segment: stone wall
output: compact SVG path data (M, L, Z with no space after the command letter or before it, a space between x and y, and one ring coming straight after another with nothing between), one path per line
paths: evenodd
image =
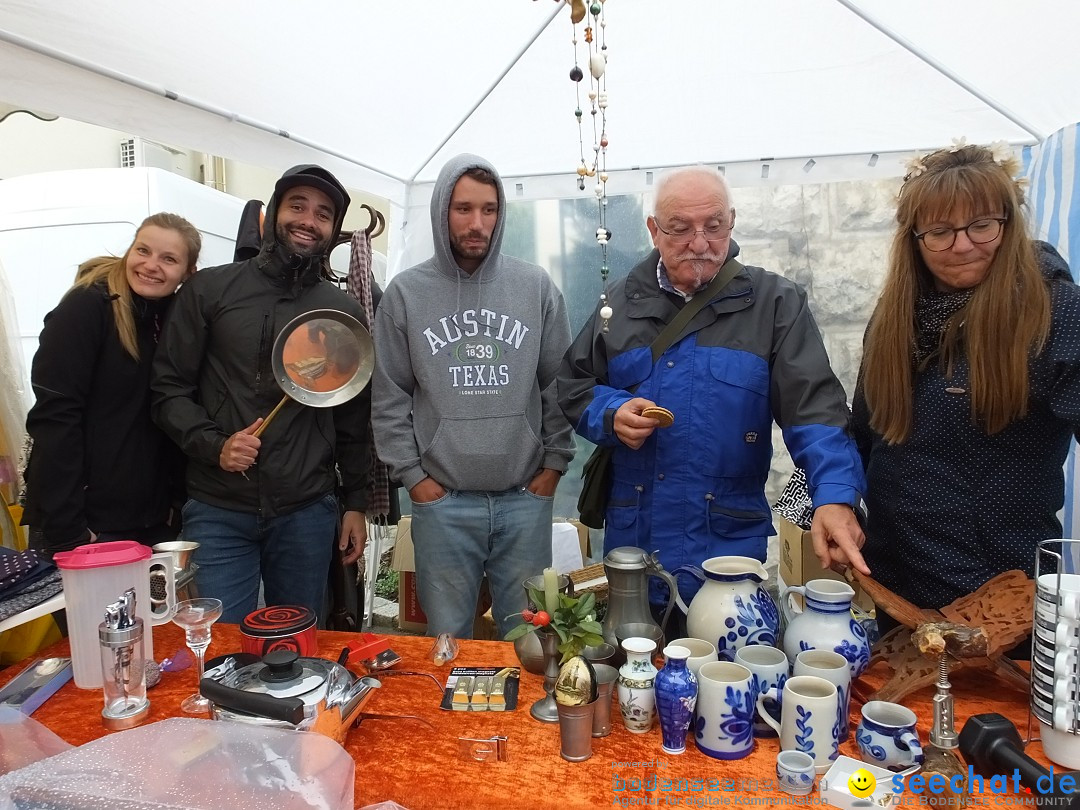
M807 290L812 311L822 332L831 363L850 400L855 385L862 348L863 333L884 279L889 247L894 227L895 199L900 183L899 179L796 186L758 186L733 189L737 218L734 237L740 243L742 260L792 278ZM778 428L774 428L772 469L767 487L769 502L774 502L794 468Z

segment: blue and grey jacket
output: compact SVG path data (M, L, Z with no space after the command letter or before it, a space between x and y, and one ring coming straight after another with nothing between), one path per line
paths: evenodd
M669 570L722 555L745 555L765 560L768 535L775 534L764 489L772 458L771 425L775 421L796 464L807 471L809 493L815 506L827 503L857 504L866 484L849 427L843 388L831 370L825 348L802 289L793 282L757 267L747 266L693 318L683 337L652 363L650 343L684 304L681 298L661 290L657 281L658 252L654 251L627 275L609 285L606 294L614 313L606 333L594 313L565 356L558 379L560 406L578 433L593 443L614 447L612 492L606 517L605 551L623 544L658 551L661 563ZM651 400L675 414L672 427L656 430L638 451L622 445L612 431L613 413L635 395ZM692 596L694 587L686 577L679 581L684 597ZM729 258L739 254L733 241Z

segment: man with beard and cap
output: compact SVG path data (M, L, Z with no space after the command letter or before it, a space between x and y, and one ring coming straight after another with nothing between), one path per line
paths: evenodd
M365 502L371 450L366 431L370 413L370 394L367 388L348 402L331 408L315 408L286 403L261 438L252 435L283 396L272 370L271 356L276 336L293 318L316 309L340 310L367 324L360 304L327 279L328 258L348 207L350 197L333 175L317 165L292 167L278 180L266 210L261 249L256 257L207 269L182 286L154 358L153 418L187 455L187 502L183 510L183 538L200 543L194 554L200 595L223 600L222 621L237 623L256 608L261 578L266 605L301 605L322 616L324 593L336 535L346 565L360 557L366 540ZM338 535L338 477L345 512Z
M659 552L659 560L668 571L718 556L737 555L766 560L767 537L775 533L764 489L772 458L772 422L778 423L795 463L805 469L814 507L813 532L832 544L863 539L854 510L866 489L861 464L848 429L849 416L842 387L834 375L804 292L796 283L757 267L744 266L704 304L655 362L649 347L668 322L716 277L725 263L740 253L731 235L736 213L724 176L703 166L672 171L656 183L654 212L646 221L655 249L626 276L611 283L605 292L611 312L606 330L597 312L578 335L559 370L559 404L578 433L592 443L612 448L613 481L606 516L605 552L623 545ZM693 577L681 576L678 585L687 604L701 583ZM674 417L669 427L642 411L659 405ZM650 599L655 606L666 602L666 589L653 577Z
M373 425L378 454L411 495L418 598L428 620L427 634L471 638L480 585L486 573L493 603L492 612L500 637L518 622L511 615L527 606L522 581L541 572L552 563L552 518L554 491L572 456L572 433L556 402L555 376L570 339L569 321L561 293L544 269L501 253L507 207L500 178L489 162L472 155L459 155L444 166L435 185L430 205L435 255L391 279L376 315L376 364L373 380Z

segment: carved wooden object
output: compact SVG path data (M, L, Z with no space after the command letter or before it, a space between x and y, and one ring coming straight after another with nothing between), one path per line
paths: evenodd
M921 609L893 593L870 577L855 572L856 580L881 608L903 624L883 636L871 654L871 666L884 659L892 669L892 675L880 689L866 696L866 700L898 701L912 692L935 683L937 678L937 658L927 658L920 650L912 632L921 626L946 623L955 649L971 653L983 645L978 636L986 636L985 653L968 657L956 656L950 670L976 665L992 670L1009 683L1026 692L1029 688L1029 675L1002 654L1031 634L1034 593L1034 582L1021 571L1013 570L998 575L973 592L938 610ZM948 639L943 639L946 650L952 654ZM957 625L972 632L967 636ZM969 646L965 647L962 637L967 637Z

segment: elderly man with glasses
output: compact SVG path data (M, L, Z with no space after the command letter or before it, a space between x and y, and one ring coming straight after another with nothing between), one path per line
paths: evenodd
M764 489L772 457L771 426L775 420L797 465L805 469L815 509L813 531L822 542L857 549L864 540L855 512L866 486L861 464L849 432L844 390L834 375L803 289L781 276L734 261L740 250L731 235L736 215L727 181L712 169L697 167L672 171L656 185L654 214L646 221L656 250L605 290L607 308L593 315L566 354L558 378L560 406L577 432L591 443L612 448L613 481L606 513L605 552L621 545L655 551L668 571L723 555L742 555L765 561L768 536L775 534ZM698 310L673 338L655 346L657 336L686 307ZM678 585L687 603L701 583L684 575ZM662 584L654 577L650 597L655 606L667 601ZM671 412L670 427L649 414L656 405ZM864 561L855 553L848 556L852 565L866 572Z

